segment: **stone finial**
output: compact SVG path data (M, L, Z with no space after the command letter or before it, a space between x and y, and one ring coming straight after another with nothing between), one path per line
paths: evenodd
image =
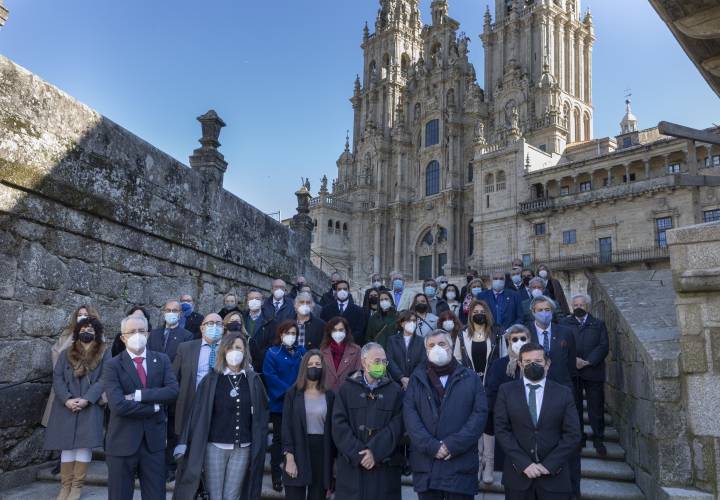
M369 37L369 30L368 23L366 22L363 29L363 41L366 42L368 41Z
M7 20L9 14L9 10L5 7L3 5L4 0L0 0L0 28L2 28Z
M304 184L299 190L295 192L297 199L297 214L309 214L310 210L309 206L311 197L312 197L307 187Z
M206 113L198 117L197 120L201 123L202 131L202 137L199 141L204 148L210 148L217 149L220 145L219 141L218 141L221 129L226 126L225 122L220 118L214 110L210 110Z
M492 22L492 18L489 5L490 4L486 5L486 8L484 16L484 26L488 27L490 26Z

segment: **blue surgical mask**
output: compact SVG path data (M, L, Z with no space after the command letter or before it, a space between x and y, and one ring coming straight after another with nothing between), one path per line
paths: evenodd
M393 281L393 288L396 290L402 290L403 288L403 280L397 279Z
M221 338L223 334L223 327L215 325L206 325L205 335L210 341L215 341Z
M514 274L516 275L512 275L511 278L512 282L517 286L518 284L519 286L522 281L522 276L520 275Z
M434 297L436 293L436 288L431 286L428 286L424 288L424 290L425 294L429 297Z
M164 317L166 324L170 325L174 325L178 323L178 319L179 317L178 313L172 312L167 312L169 313L165 313Z
M481 287L480 289L479 287L477 288L472 288L471 291L472 295L477 298L482 292L483 291Z
M502 279L494 279L492 282L492 287L494 291L499 292L503 290L505 286L505 281Z
M185 316L189 316L193 311L193 306L192 304L187 302L182 302L181 305L182 310Z
M540 311L534 313L534 317L537 323L542 326L545 327L549 326L552 320L552 316L553 316L552 312L548 311Z

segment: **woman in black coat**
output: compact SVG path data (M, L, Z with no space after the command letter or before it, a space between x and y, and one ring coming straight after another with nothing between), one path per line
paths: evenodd
M213 370L209 371L198 387L191 412L175 450L175 456L179 462L173 499L194 500L202 477L205 489L211 500L221 500L227 496L244 500L260 500L268 435L268 399L259 375L252 370L247 339L240 333L231 332L224 336L217 353L217 361ZM207 455L213 455L212 462L206 463Z
M397 333L389 337L386 350L388 365L388 372L392 379L401 384L402 388L406 389L413 371L423 362L427 359L423 338L415 333L416 317L414 313L410 311L404 311L399 314L397 325ZM404 327L408 325L407 329Z
M327 491L332 487L332 470L335 452L331 432L331 420L334 397L334 393L326 389L324 360L319 350L313 349L306 353L302 359L296 383L285 394L282 428L282 448L285 459L283 471L283 483L285 487L285 498L291 500L325 500Z

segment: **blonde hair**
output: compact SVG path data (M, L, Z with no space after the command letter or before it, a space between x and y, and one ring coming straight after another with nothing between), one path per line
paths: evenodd
M480 340L486 340L490 335L493 330L494 324L494 317L488 304L484 300L473 299L468 309L468 318L467 329L470 334L471 338L475 336L476 333L480 333ZM476 306L481 306L486 314L486 324L482 327L476 326L472 320L473 312Z
M231 321L232 316L239 316L239 321L241 325L241 331L246 337L248 334L245 327L243 315L240 311L233 311L225 315L223 322L223 332L228 334L228 326Z

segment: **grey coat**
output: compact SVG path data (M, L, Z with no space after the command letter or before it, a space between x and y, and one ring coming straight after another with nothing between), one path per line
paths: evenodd
M55 394L45 434L44 449L49 450L69 450L81 448L95 448L103 445L104 431L104 409L99 404L103 390L101 377L105 363L111 359L110 349L105 349L98 365L85 376L79 379L75 376L73 368L68 358L68 353L73 343L61 353L54 369L53 378L53 389ZM69 399L79 397L89 401L89 405L79 412L74 413L65 406L65 402Z

